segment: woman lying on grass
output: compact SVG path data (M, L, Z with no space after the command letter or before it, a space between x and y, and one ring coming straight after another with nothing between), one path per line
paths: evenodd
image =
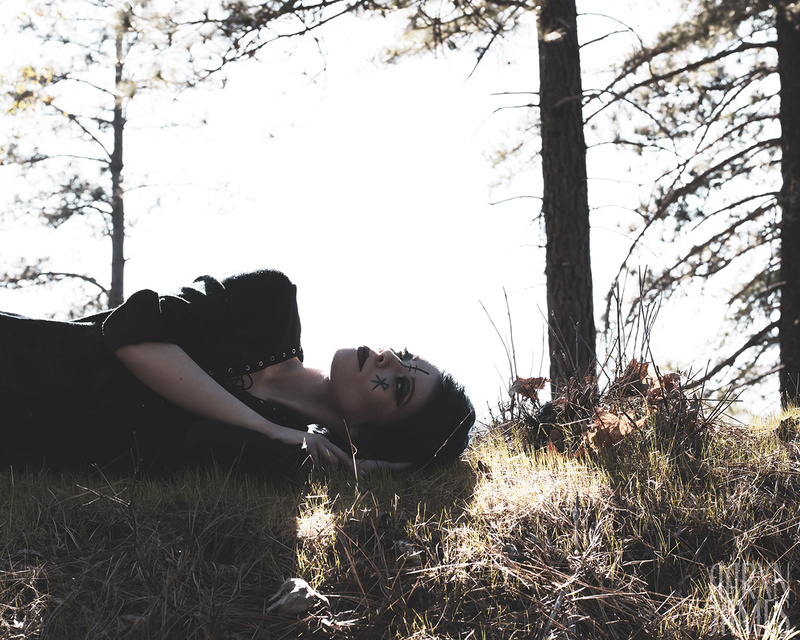
M176 294L161 296L150 290L139 291L116 309L70 322L30 319L0 312L0 462L7 464L143 462L143 468L169 468L190 462L214 460L270 473L307 460L320 467L345 467L358 472L381 468L390 470L455 459L466 447L474 420L474 410L463 389L434 365L405 351L372 350L364 346L336 351L327 374L304 366L295 287L281 272L263 270L219 280L203 276Z

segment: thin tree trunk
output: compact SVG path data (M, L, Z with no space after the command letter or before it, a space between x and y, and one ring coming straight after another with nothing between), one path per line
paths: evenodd
M575 0L544 0L540 5L539 22L539 43L540 99L543 178L543 212L546 236L546 269L550 359L550 375L553 387L557 389L571 377L582 376L593 370L595 355L595 332L590 247L590 233L585 144L582 111L582 89Z
M781 84L780 95L781 100L780 111L783 185L781 195L781 261L780 272L781 290L779 335L781 371L780 376L780 387L781 401L784 406L800 406L800 115L800 25L800 13L778 5L776 21L779 75Z
M115 73L116 82L113 120L114 146L111 154L110 169L112 181L111 208L112 206L111 221L112 255L111 270L111 285L109 295L109 306L113 308L123 303L125 259L124 255L125 225L124 206L122 182L123 158L123 134L125 123L123 108L123 97L120 92L123 75L122 48L122 33L118 31L116 40L117 58Z

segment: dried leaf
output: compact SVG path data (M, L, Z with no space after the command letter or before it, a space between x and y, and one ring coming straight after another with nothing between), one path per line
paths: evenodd
M596 409L593 424L586 436L586 441L590 446L596 450L612 446L636 429L644 426L646 418L642 418L635 423L626 414L614 414L601 409Z
M556 454L564 452L564 437L562 428L558 426L554 426L549 435L546 445L546 451L550 454Z
M662 376L658 379L652 379L646 394L646 399L649 404L655 404L662 400L669 398L676 398L685 397L681 390L680 379L680 374L676 373L670 373Z
M634 357L628 364L623 372L615 379L610 388L610 394L619 397L624 397L632 395L641 396L647 389L649 362L640 362Z
M538 401L538 391L544 389L548 379L541 377L534 377L532 378L517 378L509 389L509 396L515 393L534 401Z

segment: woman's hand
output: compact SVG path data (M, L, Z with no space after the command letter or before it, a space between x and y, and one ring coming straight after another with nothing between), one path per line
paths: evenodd
M315 433L308 433L287 429L287 433L276 438L283 443L296 445L300 444L307 452L308 458L315 467L335 469L341 465L350 472L354 472L354 461L353 457L329 441L325 436ZM412 468L413 464L409 462L394 462L366 459L355 459L355 471L360 479L372 474L383 472L389 473L406 470Z
M330 468L335 469L342 465L352 473L354 469L352 456L333 444L321 434L299 431L291 429L285 429L274 438L280 442L293 445L300 445L307 453L307 457L316 468Z
M300 444L307 452L308 458L316 468L335 469L341 465L351 473L354 472L354 461L353 457L329 441L325 436L315 433L308 433L287 429L287 433L276 438L283 443L296 445ZM362 459L355 459L355 471L358 477L362 479L369 475L382 472L392 473L413 468L413 464L409 462L392 462L380 460Z

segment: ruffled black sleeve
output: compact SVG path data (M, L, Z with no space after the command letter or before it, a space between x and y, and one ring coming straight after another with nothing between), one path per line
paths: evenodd
M197 279L192 285L170 295L159 295L153 291L145 290L132 295L125 303L110 313L103 323L103 333L107 348L112 351L124 345L142 342L164 342L177 344L211 375L217 377L246 374L294 357L303 358L300 342L300 323L296 300L296 287L281 272L262 270L243 274L220 280L205 276Z

